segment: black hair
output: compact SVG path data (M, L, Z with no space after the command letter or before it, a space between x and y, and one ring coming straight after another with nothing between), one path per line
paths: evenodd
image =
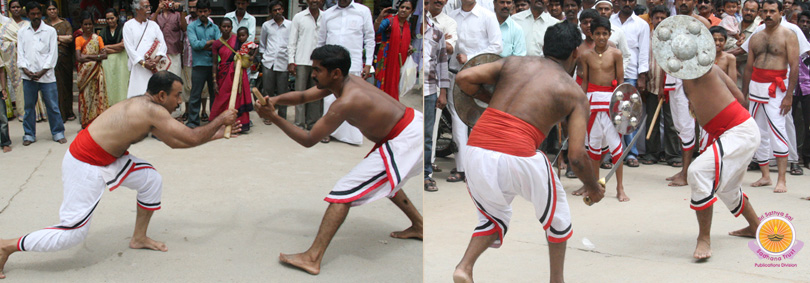
M670 9L663 5L657 5L653 7L652 8L649 14L651 18L654 14L660 13L665 13L666 17L669 17L671 14Z
M586 19L587 19L596 20L594 19L601 17L595 9L586 9L581 12L579 17L579 21L583 21Z
M752 2L757 4L757 9L758 11L761 7L761 3L760 5L759 1L755 0L745 0L745 3L744 1L743 6L749 2Z
M8 7L10 7L12 3L16 3L15 2L19 4L20 4L21 8L23 7L20 1L21 0L10 0L8 3Z
M57 10L59 9L59 5L54 1L52 0L48 0L50 1L46 1L44 7L46 8L50 6L53 6L57 8Z
M563 21L548 28L545 34L544 39L543 53L547 57L555 58L561 60L567 60L571 54L582 42L581 34L575 24L565 21Z
M574 1L577 5L577 6L581 8L582 6L582 1L580 0L574 0ZM564 5L564 0L563 2L563 7Z
M718 26L711 26L713 27L709 28L710 34L715 35L713 34L717 33L721 34L726 40L728 37L727 32L725 29L725 28Z
M810 10L803 10L799 16L799 17L803 17L802 16L809 18L807 19L810 19Z
M151 76L148 82L147 89L147 93L153 95L157 95L161 91L167 92L167 94L171 92L174 82L180 82L182 85L183 83L182 79L178 76L168 71L160 71Z
M196 7L198 10L201 9L210 9L210 5L211 7L209 0L199 0Z
M406 2L410 3L413 11L416 7L416 5L414 0L403 0L401 1L400 1L398 6L396 7L397 9L398 10L401 5Z
M595 33L595 32L598 27L602 27L606 29L609 32L611 32L611 24L609 20L607 18L603 17L599 17L597 18L592 21L590 26L590 30L592 34Z
M237 34L242 31L245 31L249 36L249 32L248 28L243 26L244 27L239 27L237 30Z
M108 8L105 12L105 17L107 13L113 13L113 14L117 19L119 16L119 15L116 9L112 8Z
M90 19L92 23L94 21L93 16L89 11L85 10L83 10L80 14L80 24L84 22L84 20Z
M313 60L319 60L321 65L329 71L339 68L343 76L348 76L351 65L351 58L349 52L344 47L337 45L324 45L313 50L310 59Z
M722 1L722 3L723 6L727 5L725 4L733 3L737 4L739 7L740 1L738 0L726 0Z
M231 19L226 17L223 17L220 23L220 26L224 24L225 21L229 22L233 27L233 23Z
M810 10L810 4L809 4L806 2L798 2L793 4L795 5L793 6L797 5L801 8L803 12L806 11Z
M647 9L647 7L646 6L641 4L637 4L635 8L634 9L634 13L637 15L642 15L646 13Z
M25 6L26 9L25 10L26 14L30 12L30 11L34 9L39 9L41 13L42 12L42 8L40 4L36 1L29 1Z
M274 1L270 1L268 5L271 12L272 12L273 7L277 5L281 5L282 8L284 8L284 6L281 2L277 0L272 0Z
M781 1L775 0L764 0L763 2L762 0L761 6L764 6L764 4L777 4L778 11L783 11L783 5Z

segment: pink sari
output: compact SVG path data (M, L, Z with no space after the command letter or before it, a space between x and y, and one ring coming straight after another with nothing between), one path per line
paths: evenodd
M217 40L212 44L212 52L220 58L216 79L219 88L211 109L210 117L212 120L221 113L227 110L231 92L234 82L235 71L234 54L227 46L223 45L221 41ZM241 73L241 78L242 82L239 90L236 95L236 100L235 107L238 111L238 119L242 123L243 131L249 130L249 112L253 110L252 99L250 92L250 87L246 70L244 68ZM230 47L234 49L238 49L236 45L236 35L231 35L227 42Z

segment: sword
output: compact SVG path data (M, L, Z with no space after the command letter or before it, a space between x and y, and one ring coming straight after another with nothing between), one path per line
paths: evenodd
M556 164L557 160L562 153L562 148L566 148L565 147L568 141L568 138L566 138L562 143L562 145L560 151L555 157L551 163L552 165ZM558 174L559 176L559 171Z
M603 188L606 187L606 183L615 173L618 168L617 164L621 164L631 150L638 140L640 135L641 137L644 133L636 133L636 134L622 154L618 160L613 166L612 168L605 177L598 180L599 183ZM590 207L593 203L589 196L584 196L583 201ZM646 119L642 121L642 122L639 128L643 128L644 124L646 123Z

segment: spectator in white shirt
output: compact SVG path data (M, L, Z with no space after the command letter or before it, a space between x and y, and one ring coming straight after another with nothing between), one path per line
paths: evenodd
M530 0L530 9L516 14L512 16L513 20L520 25L523 30L525 37L527 56L542 56L543 54L544 37L546 29L559 21L550 16L548 12L545 11L545 5L543 0Z
M35 107L38 97L38 92L42 92L42 99L46 106L49 124L53 140L64 145L67 141L64 134L65 129L59 108L56 80L54 71L57 61L57 31L52 27L42 24L42 7L37 1L31 1L26 4L27 14L32 23L20 30L18 34L18 66L22 72L25 101L25 112L23 120L24 137L22 145L27 146L36 141Z
M460 8L448 13L458 24L458 37L455 55L451 57L449 67L452 72L456 72L470 59L479 54L486 53L501 54L503 47L503 41L499 25L495 14L477 4L475 0L463 0ZM452 117L453 139L458 147L460 153L466 148L468 128L460 119L456 113L451 89L448 93L448 100ZM460 156L456 154L456 170L449 175L447 182L458 182L466 179ZM451 81L455 80L455 76L451 75Z
M243 27L248 28L249 34L247 41L254 42L255 38L256 21L255 17L246 12L246 9L248 5L248 0L235 0L236 10L225 14L225 18L231 19L233 26L233 30L238 30L238 28Z
M611 24L620 27L624 32L627 40L630 57L630 63L625 66L624 75L624 81L637 87L640 93L646 92L646 76L649 68L650 36L649 24L633 13L636 5L636 0L619 0L622 5L619 13L611 16L610 20ZM626 161L629 167L638 167L638 151L635 145L631 149ZM636 131L623 137L628 144L635 135Z
M316 48L318 29L318 23L321 12L319 8L323 2L322 0L307 0L307 8L293 16L288 45L289 64L288 62L288 71L295 76L295 91L303 91L316 85L311 77L312 67L311 53ZM319 100L295 106L296 111L295 116L295 124L300 127L309 131L315 123L323 114L323 99Z
M428 15L433 23L435 28L438 28L444 35L447 55L451 58L454 53L457 37L457 22L449 16L443 10L448 0L426 0L428 12Z
M271 20L265 21L262 26L262 31L259 50L262 55L262 71L263 95L271 97L285 93L289 91L288 84L288 56L287 52L290 33L290 27L293 23L283 17L284 9L282 3L277 0L274 0L269 3ZM279 117L286 118L287 106L277 106Z

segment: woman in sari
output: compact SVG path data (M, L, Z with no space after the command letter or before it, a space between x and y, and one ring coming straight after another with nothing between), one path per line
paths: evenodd
M212 120L222 112L227 110L233 84L237 82L235 79L241 80L241 85L236 95L236 100L235 107L238 111L238 118L242 125L242 133L246 133L250 128L249 112L253 110L252 99L250 92L250 87L246 70L242 68L240 78L235 78L235 51L241 48L242 42L238 40L236 35L232 34L232 23L230 19L224 18L220 26L222 37L212 44L213 73L217 75L215 81L218 88L217 95L212 103L210 120Z
M0 86L4 88L9 98L5 100L7 112L5 113L9 119L14 117L13 109L17 108L17 115L20 122L24 113L24 100L22 80L20 70L17 64L17 32L31 23L22 18L23 14L23 10L19 0L10 0L8 6L10 18L0 15L0 35L2 38L0 46L0 55L4 63L3 67L6 75L7 81L6 85ZM44 111L40 111L40 107L36 107L37 117L37 121L40 121ZM14 105L12 105L12 100L14 100Z
M130 74L127 64L128 59L122 39L122 25L119 24L119 16L115 9L111 8L106 11L105 17L108 25L101 31L101 40L105 43L104 48L107 54L107 58L102 64L105 72L106 82L106 88L108 107L126 99Z
M74 48L73 39L73 30L70 24L64 19L59 17L58 7L55 1L49 1L45 4L47 17L42 21L46 24L52 27L57 31L58 49L58 60L55 68L54 68L57 86L60 112L64 121L71 121L76 119L73 109L73 52Z
M101 37L92 32L94 26L92 16L88 11L81 12L81 24L83 35L76 38L76 57L79 64L79 70L77 76L77 82L79 93L79 107L82 129L86 128L95 118L108 108L105 74L101 61L107 58L104 43Z
M381 36L382 42L379 48L376 61L376 73L377 87L399 101L399 90L400 70L405 61L410 53L411 31L409 22L407 21L413 11L413 4L412 0L407 0L400 3L397 14L389 16L387 15L393 12L391 7L383 9L375 21L374 25L376 34Z

